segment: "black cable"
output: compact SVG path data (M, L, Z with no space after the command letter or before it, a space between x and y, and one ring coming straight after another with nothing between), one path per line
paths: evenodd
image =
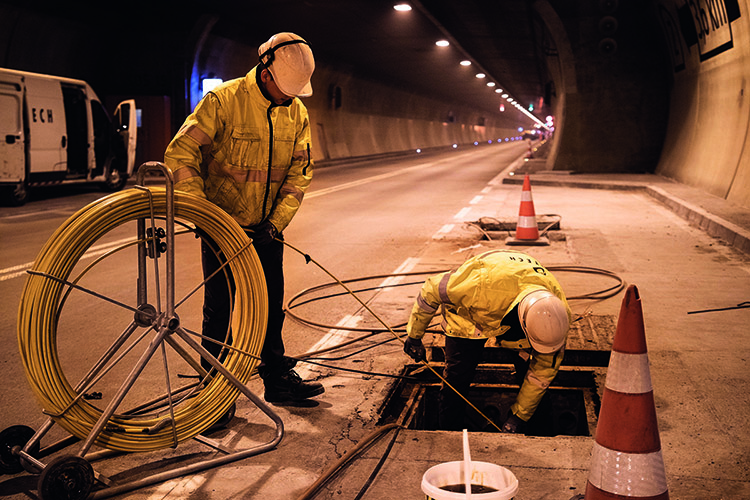
M328 282L305 289L299 292L288 301L284 309L288 316L304 325L328 329L377 333L387 332L387 329L376 329L360 327L345 327L314 322L304 318L293 312L292 309L311 302L332 298L348 294L348 292L339 292L318 296L298 303L294 302L306 295L332 287L337 286L338 282ZM574 272L588 274L598 274L617 280L616 284L604 289L582 295L568 296L566 300L603 300L616 295L625 288L625 281L613 272L604 269L582 266L550 266L546 268L552 272ZM384 278L431 274L436 274L447 271L446 268L441 270L435 270L383 275L375 275L343 280L342 283L352 283ZM358 291L366 291L418 284L421 282L407 282L366 288ZM367 338L367 335L359 339Z
M393 341L397 339L392 337L385 340L378 342L372 344L357 351L338 357L333 358L329 357L322 358L310 357L305 357L304 360L331 361L340 361L349 358L366 351ZM379 333L387 333L384 331L382 332L376 332Z
M403 286L419 285L423 283L423 281L415 281L413 282L399 283L383 286L381 285L358 289L353 289L352 292L357 293L382 289L387 288L393 288ZM344 291L342 292L334 293L311 298L301 302L296 303L293 307L298 307L312 302L342 296L349 295L349 292ZM314 287L315 291L326 287L338 285L338 283L332 282ZM301 292L291 299L287 304L291 304L293 300L303 295ZM378 276L360 278L363 280L378 279ZM307 289L306 292L312 291L312 289Z
M402 427L395 427L395 431L386 449L380 459L378 463L370 475L368 479L360 490L354 500L360 500L364 494L370 486L380 471L386 460L395 442Z
M420 382L418 378L411 377L373 372L340 367L328 365L314 361L308 360L310 359L290 357L288 358L294 359L300 362L303 362L326 368L342 371L344 371L366 375L384 377L397 379L410 381L415 382Z
M746 301L740 303L735 306L726 307L713 309L709 309L692 311L687 312L687 314L695 314L709 312L715 312L733 310L745 308L750 308L750 301Z

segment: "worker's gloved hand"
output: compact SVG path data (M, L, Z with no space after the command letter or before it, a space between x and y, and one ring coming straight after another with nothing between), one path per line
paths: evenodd
M259 245L266 245L272 242L278 235L278 231L274 225L269 221L265 221L253 229L253 234L252 236L254 244Z
M511 413L506 421L503 425L501 429L503 433L523 433L526 423L521 419L515 415L516 414Z
M404 352L417 362L424 361L426 360L426 350L422 343L421 339L414 339L410 337L407 337L404 347Z

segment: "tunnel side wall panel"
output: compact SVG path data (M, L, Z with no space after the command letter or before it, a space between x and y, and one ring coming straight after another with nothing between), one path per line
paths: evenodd
M657 173L703 190L743 206L750 206L750 87L750 2L739 0L739 17L732 19L731 12L706 12L704 2L683 6L684 2L662 2L666 24L677 24L679 28L669 40L674 79L671 95L669 123L665 142ZM716 2L720 6L730 6L731 2Z

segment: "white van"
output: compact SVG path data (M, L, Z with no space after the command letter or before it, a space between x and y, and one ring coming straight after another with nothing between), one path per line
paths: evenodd
M137 132L135 101L129 100L118 104L113 123L93 90L85 81L0 68L0 201L6 205L20 205L26 202L29 187L67 182L99 182L106 191L122 189L134 169Z

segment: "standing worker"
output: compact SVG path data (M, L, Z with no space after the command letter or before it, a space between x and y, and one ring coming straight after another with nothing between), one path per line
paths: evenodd
M311 48L305 40L293 33L278 33L259 47L259 63L243 77L223 83L206 94L186 120L166 150L165 161L174 174L175 189L193 194L211 201L230 215L248 232L263 267L268 293L268 323L258 371L265 385L264 400L273 403L296 402L322 394L325 390L320 383L303 381L293 369L296 361L286 357L282 336L284 279L283 274L283 232L298 210L312 178L311 133L308 111L299 98L312 95L311 78L315 65ZM223 273L219 273L205 284L202 333L206 337L223 342L229 329L235 284L230 272L231 296ZM208 236L201 235L202 262L204 278L213 274L225 260L225 256L216 254L218 247ZM203 339L202 344L213 355L221 359L222 346ZM203 359L201 364L208 370L211 366Z
M492 250L469 259L456 270L435 275L426 280L412 310L408 323L404 351L416 361L425 361L425 349L421 340L433 317L442 306L442 326L445 333L445 380L462 395L467 395L487 339L497 337L500 346L518 351L520 358L516 370L527 368L518 395L502 428L502 432L521 433L558 371L561 364L568 330L572 315L561 287L551 273L532 257L518 251ZM439 392L438 416L440 428L448 430L461 430L466 402L444 383Z

